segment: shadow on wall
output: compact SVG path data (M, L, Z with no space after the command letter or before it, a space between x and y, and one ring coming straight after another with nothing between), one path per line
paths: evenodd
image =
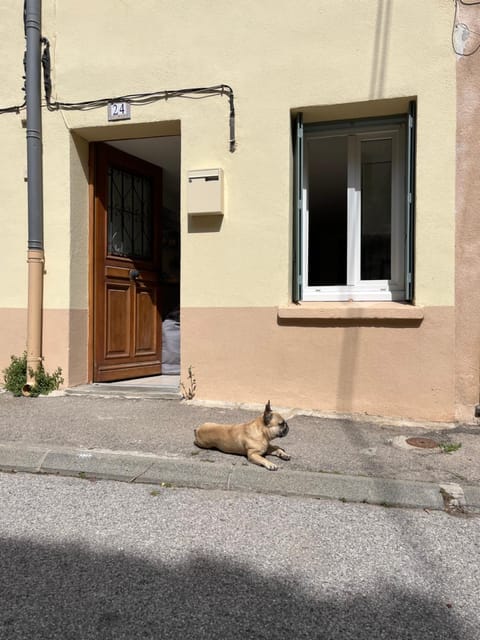
M114 640L144 638L160 639L175 638L257 638L371 640L379 638L401 639L474 640L473 636L462 630L460 620L441 602L404 590L401 585L379 584L375 592L345 598L331 594L318 599L288 575L280 579L267 578L242 565L195 555L187 562L176 564L151 563L119 553L94 552L79 546L47 546L20 540L1 540L0 545L0 637L14 640L18 638L53 639L101 638Z
M378 99L383 97L388 61L389 34L391 27L391 17L392 11L391 0L377 0L377 7L375 29L373 43L369 95L369 99ZM351 326L345 332L341 353L337 397L337 410L342 413L348 413L353 411L354 382L357 371L358 344L360 328Z
M373 42L372 61L372 67L369 97L371 99L383 97L388 57L389 37L389 33L391 26L391 15L392 13L391 0L377 0L377 9L375 33Z

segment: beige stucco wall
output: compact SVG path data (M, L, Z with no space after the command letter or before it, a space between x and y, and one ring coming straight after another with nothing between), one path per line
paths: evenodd
M42 338L45 370L50 373L60 367L66 384L75 385L86 381L87 373L87 353L86 349L88 320L87 310L45 309L43 313L43 333ZM10 355L21 355L26 347L27 313L25 308L0 309L0 352L2 356L2 371L10 362Z
M479 404L480 358L480 299L478 295L480 288L480 217L478 213L480 197L480 178L478 170L478 160L480 156L480 108L478 102L478 97L480 90L480 76L478 72L479 53L473 56L457 57L457 141L456 262L456 386L457 420L469 420L473 414L475 405ZM458 21L468 25L475 32L480 30L480 14L479 7L459 7ZM463 42L465 54L474 50L478 43L477 38L474 34Z
M451 5L450 1L374 0L311 3L265 2L253 6L245 1L224 3L221 10L213 12L209 0L173 3L165 0L145 5L107 0L101 3L86 1L81 12L72 19L72 3L44 2L46 21L43 30L51 40L56 98L71 101L161 89L229 83L237 94L237 152L228 152L228 104L225 97L197 101L179 100L133 108L132 121L182 120L182 188L185 196L185 171L191 169L222 166L226 181L226 215L219 233L189 234L187 224L183 224L183 303L187 306L266 306L289 301L291 187L290 110L295 107L356 102L418 95L417 212L417 299L420 304L453 305L453 231L455 126L455 60L450 47ZM69 144L67 130L106 125L105 109L45 115L44 121L56 122L55 150L62 159ZM276 245L275 269L271 268L272 258L265 250L265 242ZM55 192L56 206L61 210L62 195ZM425 24L429 24L429 38L425 38Z
M261 403L269 399L277 406L300 407L328 413L375 415L426 420L451 421L453 417L454 391L454 313L451 307L424 308L424 320L364 320L349 321L344 319L300 320L279 320L276 308L245 308L187 309L182 312L183 337L195 357L191 362L198 389L202 396L211 399L244 402L246 397L252 402Z
M263 401L249 384L252 350L240 348L247 329L256 352L266 335L276 336L262 352L274 374L276 398L291 390L291 402L310 407L451 420L455 406L452 364L455 358L453 306L455 291L455 165L456 61L451 49L452 2L446 0L377 0L301 2L229 0L214 10L208 0L147 3L85 0L80 13L74 1L43 0L43 33L51 41L54 99L71 102L108 96L227 83L235 92L237 149L232 155L228 147L228 98L176 99L133 108L131 122L107 124L106 109L44 113L45 239L46 264L45 297L46 318L58 318L59 340L45 343L45 355L50 368L66 362L68 383L88 376L88 141L149 135L164 122L181 122L182 260L182 367L199 367L199 396ZM352 323L329 327L299 322L286 327L279 323L277 309L290 303L292 184L291 113L298 108L327 119L346 112L352 117L387 113L414 96L418 100L415 303L426 310L423 321L403 328L386 322L371 326ZM4 146L1 191L6 203L8 234L0 236L0 253L9 264L12 276L1 293L0 304L8 310L26 308L26 199L24 134L18 114L0 116L0 132ZM186 171L222 167L225 177L225 216L220 222L188 220L186 209ZM7 105L21 100L23 29L16 1L6 0L0 12L0 30L9 21L8 54L12 64L0 103ZM376 360L387 344L390 367L396 367L395 385L387 385ZM348 377L347 352L356 362L345 384L323 384L330 370ZM228 344L228 325L232 326L236 363L213 356ZM76 339L72 341L71 318L64 320L70 309L75 312ZM406 351L421 354L421 362L405 356ZM5 354L5 345L0 337L0 354Z

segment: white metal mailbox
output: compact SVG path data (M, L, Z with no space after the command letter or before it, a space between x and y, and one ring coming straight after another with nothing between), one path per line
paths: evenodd
M192 170L187 172L188 181L187 188L187 202L188 214L193 215L213 215L217 214L224 215L223 206L224 202L223 193L224 189L223 180L223 169L206 169L204 170Z

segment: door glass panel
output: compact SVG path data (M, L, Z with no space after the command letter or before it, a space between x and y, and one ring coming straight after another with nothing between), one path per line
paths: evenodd
M112 256L119 256L147 260L151 260L153 255L152 183L149 177L136 175L123 169L110 166L108 170L108 222L107 226L108 254Z
M361 146L361 280L387 280L391 278L391 201L392 143L391 139L362 141Z
M308 216L308 284L312 286L345 285L347 280L347 156L348 146L347 137L339 137L311 139L307 144Z

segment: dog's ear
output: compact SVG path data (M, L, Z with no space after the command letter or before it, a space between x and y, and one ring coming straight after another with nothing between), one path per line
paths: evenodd
M270 402L269 400L265 406L264 414L263 415L263 420L265 425L267 427L271 420L273 413L272 415L271 405L270 407Z

